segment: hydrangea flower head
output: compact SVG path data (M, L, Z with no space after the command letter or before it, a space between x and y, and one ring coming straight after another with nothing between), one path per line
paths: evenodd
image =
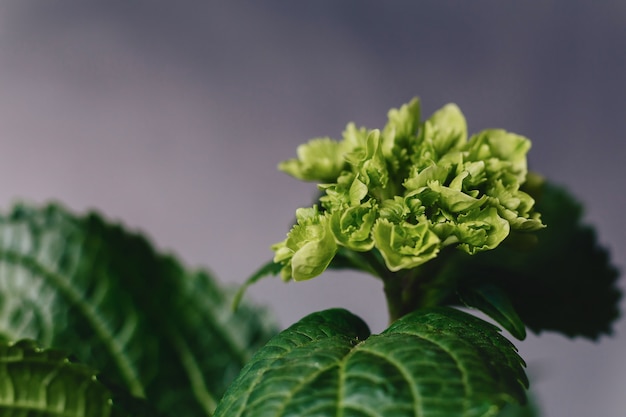
M459 108L453 104L446 105L426 120L420 122L420 104L417 98L409 103L388 112L388 124L381 130L358 128L352 123L345 128L342 140L337 141L327 138L314 139L298 147L297 158L282 162L278 168L299 179L318 182L323 195L313 208L297 210L297 222L284 241L273 245L274 261L283 264L282 279L305 280L321 274L328 266L340 247L357 252L379 251L390 272L414 268L436 257L444 247L453 246L470 254L496 248L512 231L533 231L544 227L530 195L520 189L527 177L526 155L532 144L525 137L498 129L485 130L468 138L466 121Z

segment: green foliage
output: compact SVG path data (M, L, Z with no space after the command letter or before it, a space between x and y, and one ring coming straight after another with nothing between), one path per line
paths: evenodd
M71 352L83 362L103 371L107 379L138 397L146 397L160 410L175 415L198 416L210 413L230 382L256 349L273 334L273 325L267 314L244 304L235 314L230 309L232 291L221 289L205 271L187 271L172 257L157 254L142 236L124 231L121 227L107 224L95 213L84 217L73 216L58 206L52 205L41 209L20 206L7 216L0 217L0 332L5 340L33 339L45 346L52 346Z
M519 340L525 339L526 335L525 325L518 315L507 295L499 288L493 285L484 284L482 285L473 285L459 290L459 295L462 301L466 306L478 309L482 311L495 320Z
M23 340L16 343L0 343L0 415L7 417L122 417L159 416L145 401L128 398L126 394L119 395L99 379L96 372L84 365L73 362L64 352L57 350L42 350L33 341Z
M229 391L219 409L225 415L244 416L303 415L493 415L501 408L503 391L511 399L522 400L525 377L520 367L503 365L501 356L493 350L476 355L507 374L463 366L466 383L474 378L496 385L504 380L506 387L490 385L482 407L466 394L484 391L473 386L450 396L471 405L464 409L447 409L455 404L445 389L436 390L432 403L418 403L396 396L407 390L429 392L429 383L454 384L455 376L437 373L442 360L427 347L404 335L377 352L376 361L355 361L365 347L394 338L397 326L420 324L418 333L424 331L422 319L432 311L445 312L432 326L434 340L440 340L462 320L440 306L465 305L483 311L520 340L526 337L526 326L536 332L546 329L593 338L608 332L618 314L617 303L621 295L616 286L617 271L611 266L606 250L598 246L592 230L581 223L581 206L566 192L527 172L526 154L531 143L522 136L495 129L485 130L467 139L467 125L457 106L449 104L421 123L419 102L415 100L399 109L392 109L383 132L348 125L340 142L323 138L298 147L298 158L281 164L280 168L299 179L325 181L319 187L323 194L311 209L298 209L297 222L284 241L274 245L275 257L249 280L246 286L268 274L280 274L284 280L313 278L328 268L362 270L382 280L393 325L383 334L366 338L345 327L323 331L310 333L322 317L314 314L278 336L256 356ZM467 357L462 340L474 347L483 345L486 332L453 334L462 357ZM396 378L397 369L388 365L400 350L425 367L421 368L406 358L400 361L402 378ZM506 406L499 415L536 415L533 407ZM290 343L296 335L307 335L300 345ZM350 315L344 311L319 313L325 315ZM327 167L316 177L315 165ZM328 355L319 360L320 350ZM353 367L361 373L351 375Z
M440 275L448 282L458 282L460 287L475 288L488 284L501 289L507 296L523 322L534 331L551 330L560 332L568 336L582 336L596 340L602 333L611 333L611 324L619 315L618 304L621 294L616 284L619 273L610 263L608 252L598 244L594 231L581 221L582 212L580 204L563 188L545 184L536 205L548 227L538 232L536 245L524 251L520 251L514 246L505 246L471 257L460 254L449 262Z
M615 284L618 275L591 229L581 223L581 207L568 193L527 173L528 139L499 129L486 130L468 138L465 119L456 105L447 105L422 122L418 99L388 113L388 122L382 131L347 125L342 142L320 137L298 147L298 158L281 163L279 168L301 180L320 181L321 196L313 207L297 209L296 222L284 241L273 245L274 260L261 267L237 293L218 285L205 271L188 271L172 256L158 254L143 237L104 222L96 213L78 218L55 204L39 209L20 205L0 220L0 415L20 417L190 416L266 417L291 416L444 417L535 416L535 407L524 405L528 383L518 351L493 325L449 306L463 305L483 311L519 340L525 338L527 325L532 331L553 330L594 339L610 331L621 295ZM360 270L382 280L391 319L390 328L374 336L362 320L342 308L310 314L263 345L275 332L266 312L245 303L235 310L246 287L269 274L299 281L319 275L328 268ZM86 366L77 363L61 351L71 352ZM56 349L42 350L26 338Z
M107 388L96 380L94 372L83 366L71 363L64 355L54 351L41 351L31 343L24 341L13 345L0 344L0 414L4 416L17 416L21 415L38 416L109 416L112 412L112 394Z
M537 195L537 208L548 227L537 232L536 236L525 234L514 234L502 245L494 250L472 255L461 252L447 252L444 259L429 266L425 275L418 267L415 272L422 272L418 277L418 285L412 287L402 297L410 300L406 310L410 311L422 305L465 305L479 309L491 317L518 339L525 339L525 326L537 333L546 330L558 331L568 336L581 336L596 340L601 334L611 334L611 325L619 316L618 304L622 294L616 284L619 274L610 262L607 250L598 244L593 228L583 223L581 205L564 188L543 182L532 191ZM335 269L355 269L367 272L375 276L381 276L375 257L364 258L345 248L341 248L328 267ZM255 277L255 281L280 270L280 263L271 263ZM394 276L390 279L403 285L402 276Z
M511 344L499 334L497 328L468 314L449 308L435 308L417 311L397 321L381 334L370 336L367 327L359 318L344 310L336 309L312 314L278 335L257 353L228 391L214 417L327 416L343 415L376 416L494 416L507 401L524 402L527 383L522 361Z
M528 403L524 405L508 403L496 417L537 417L540 415L537 408L534 404Z

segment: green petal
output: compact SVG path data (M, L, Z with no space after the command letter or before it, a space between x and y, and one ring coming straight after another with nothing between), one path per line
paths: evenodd
M282 263L285 267L281 271L281 277L285 280L292 278L297 281L309 279L319 275L326 269L337 251L337 246L329 225L329 217L319 213L317 207L298 209L296 213L297 221L289 233L286 240L272 246L275 253L274 262Z
M307 181L317 181L330 182L335 181L341 172L345 165L345 161L343 157L344 152L340 143L329 138L318 138L312 140L305 144L298 146L297 151L298 158L285 161L280 163L278 169L296 178Z
M388 113L388 121L383 131L383 137L386 139L383 147L384 154L388 157L392 157L393 148L398 149L406 148L408 144L416 134L420 121L421 110L420 107L420 102L418 98L413 98L409 103L402 105L400 109L391 109Z
M342 147L343 151L347 153L352 151L357 148L361 148L365 147L366 142L369 135L369 130L363 127L359 128L358 129L354 123L349 123L346 127L343 133L343 138Z
M448 104L430 116L428 121L433 127L433 132L432 141L435 149L438 155L443 155L452 149L456 149L463 145L467 140L467 126L465 118L456 104Z
M368 189L385 188L389 178L387 164L382 152L380 131L374 130L369 134L365 148L359 148L346 156L347 161L352 165L353 171L357 173L360 181L367 185Z
M497 180L486 191L488 195L492 197L490 201L495 204L498 208L499 215L505 219L510 223L512 229L523 231L531 231L538 230L545 227L541 222L539 214L533 211L535 200L528 194L519 190L517 184L506 187L501 180Z
M440 241L436 234L430 230L427 223L422 223L415 225L407 223L399 224L392 223L385 219L379 219L375 224L373 232L376 247L379 249L387 266L390 271L397 271L401 269L408 269L416 267L437 256Z
M471 197L471 196L459 190L455 190L449 187L443 186L436 181L434 181L429 184L430 189L439 195L439 202L442 208L453 213L458 213L463 212L480 207L486 202L487 197L485 196L479 199Z
M372 249L374 243L371 235L371 231L377 216L377 210L369 201L359 206L346 208L345 210L332 213L330 221L330 226L337 242L341 245L356 251L366 251Z
M325 195L321 196L319 200L324 208L329 211L339 210L346 206L359 204L355 200L361 201L367 193L367 186L356 179L356 174L345 171L337 178L336 183L328 184L322 184L318 185L319 189L325 192ZM363 185L363 187L353 184L357 181Z
M428 183L432 181L438 181L441 183L445 182L450 172L451 168L450 166L446 166L439 164L433 164L421 170L414 169L410 177L403 184L406 189L410 191L419 189L427 186Z
M335 254L337 249L331 234L327 233L324 239L311 241L302 246L293 256L291 261L292 267L292 275L295 281L300 281L309 279L321 274L328 266Z
M405 199L399 196L395 196L394 198L383 201L380 207L380 217L388 220L393 223L400 223L406 221L411 213L411 211Z
M526 155L531 146L530 141L525 137L499 129L490 129L473 136L468 143L468 159L472 161L477 161L481 160L485 161L487 171L496 176L501 176L507 173L512 174L519 184L523 183L527 174L527 164Z
M368 191L368 187L362 182L359 179L355 179L350 187L349 192L349 200L351 205L358 205L367 195Z
M508 222L499 216L496 208L491 207L480 210L475 210L465 215L459 216L459 222L455 234L462 243L459 247L463 250L471 254L486 250L493 249L499 245L508 235L510 230L510 226Z

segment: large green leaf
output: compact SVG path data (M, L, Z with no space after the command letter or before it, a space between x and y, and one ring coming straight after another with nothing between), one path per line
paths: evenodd
M272 321L265 312L243 304L235 314L230 308L233 291L222 289L205 271L187 271L172 257L157 254L141 235L125 232L120 226L107 224L96 214L77 218L58 206L52 205L41 209L20 206L7 216L0 217L0 334L6 340L34 339L44 346L51 346L72 352L83 362L103 371L106 378L139 397L147 397L161 411L183 416L209 415L219 398L253 352L273 334Z
M610 262L607 250L599 245L593 229L581 222L582 208L566 190L547 183L537 203L537 210L541 213L547 228L537 232L538 244L529 250L521 251L515 247L503 245L492 251L469 256L460 253L448 263L443 274L448 282L458 281L461 289L491 285L498 287L506 293L523 322L533 331L554 330L569 336L581 336L596 339L603 333L611 333L611 323L619 316L618 304L621 294L615 283L619 274Z
M466 313L448 307L438 307L410 313L397 321L381 334L370 336L368 328L361 319L342 309L327 310L309 315L274 338L258 352L237 378L218 406L214 417L360 416L365 417L395 417L414 416L447 417L494 416L506 402L524 402L527 383L522 361L511 343L501 335L496 327Z

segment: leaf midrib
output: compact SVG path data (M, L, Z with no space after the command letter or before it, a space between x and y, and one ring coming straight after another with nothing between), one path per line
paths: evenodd
M438 347L450 357L453 361L461 374L463 383L462 383L465 393L463 403L463 416L467 415L467 411L469 408L469 400L471 392L471 387L469 383L469 378L468 374L467 369L461 366L461 363L453 353L442 344L430 338L426 337L426 334L422 333L400 332L393 332L396 334L400 334L408 336L418 337Z
M200 367L194 354L192 353L184 339L176 329L171 326L169 330L172 342L179 354L181 363L187 372L188 379L194 396L207 415L211 416L214 412L217 405L217 401L207 386L203 375L200 371Z
M55 286L64 297L82 313L86 321L91 325L99 339L104 345L119 370L131 393L136 396L141 397L145 397L145 389L141 383L136 369L132 365L130 359L123 354L123 347L117 341L113 334L107 326L105 322L98 316L96 309L92 307L89 303L85 303L83 298L79 292L64 281L71 281L62 275L44 268L32 257L10 251L0 251L0 259L11 262L17 266L21 266L29 270L34 274L42 277Z

